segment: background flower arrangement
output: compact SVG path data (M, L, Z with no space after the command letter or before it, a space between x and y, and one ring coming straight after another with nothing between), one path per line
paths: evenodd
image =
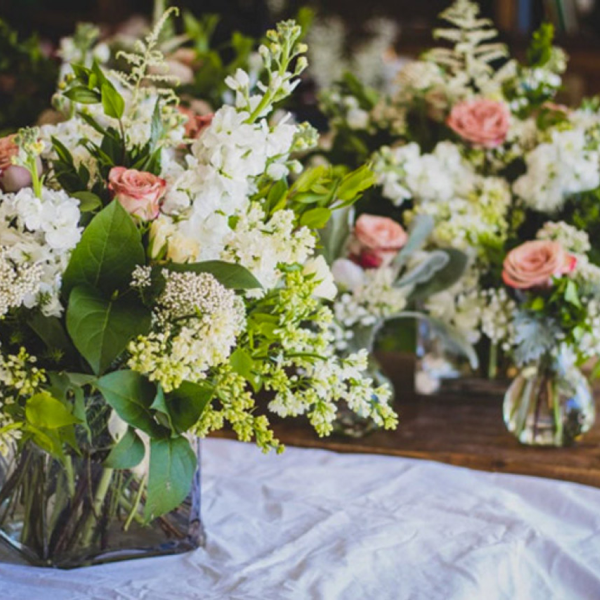
M450 26L434 31L434 38L450 42L451 47L433 49L400 71L395 94L380 94L348 76L323 98L323 108L330 117L335 135L326 156L351 164L372 158L380 187L370 191L358 209L392 216L406 224L418 215L432 215L436 224L430 240L431 248L450 247L466 251L471 259L465 276L450 289L425 301L426 313L452 326L464 340L476 345L484 372L494 377L499 366L511 364L502 360L502 352L510 352L509 333L515 322L514 306L501 278L503 257L512 248L526 240L532 240L547 221L563 232L568 227L593 232L598 228L596 202L600 181L598 149L598 113L595 101L586 101L576 110L554 103L566 65L565 53L552 45L553 27L544 24L534 35L524 64L508 59L506 47L493 41L497 34L488 20L480 18L478 5L467 0L458 0L440 15ZM584 239L584 232L568 229L572 238ZM590 248L591 262L597 261L597 249Z
M139 521L149 522L179 507L191 488L197 461L187 436L202 436L229 423L242 441L254 439L262 449L281 448L256 397L265 393L270 411L285 417L306 414L320 436L330 433L339 399L384 427L395 427L397 417L385 400L390 394L365 377L366 351L336 359L331 328L333 313L319 298L336 294L331 274L323 258L316 255L317 235L335 211L349 207L374 180L367 167L342 174L328 167L306 169L293 181L288 175L303 171L293 154L311 147L316 139L312 129L283 118L273 125L266 121L274 106L291 94L306 63L300 27L291 21L280 23L258 50L264 65L254 85L242 69L226 80L235 102L216 111L190 139L185 137L186 116L177 109L178 99L161 70L165 61L157 46L165 15L146 39L121 56L132 66L127 72L106 72L97 64L73 64L57 100L67 120L40 129L25 129L4 144L12 169L21 169L21 190L2 195L1 379L0 441L17 467L8 470L0 495L3 529L9 527L13 502L21 494L39 501L24 504L26 527L19 530L20 541L41 559L56 564L78 549L97 550L106 541L112 521L121 520L125 529ZM65 486L45 488L47 461L34 458L42 451Z

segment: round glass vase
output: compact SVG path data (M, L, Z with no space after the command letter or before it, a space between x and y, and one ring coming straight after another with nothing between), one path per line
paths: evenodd
M381 320L371 325L352 328L352 336L347 340L348 346L340 355L347 356L363 349L368 351L368 360L366 373L373 381L374 387L386 385L390 388L392 392L389 403L394 403L394 387L392 382L383 372L380 364L374 354L375 340L385 321ZM340 403L336 418L333 423L333 433L354 438L361 438L380 428L370 417L355 412L348 407L346 403ZM381 402L377 395L372 395L371 402Z
M83 447L80 454L65 449L63 458L56 458L29 441L5 457L0 456L0 537L16 557L37 566L70 568L150 556L179 554L204 545L204 533L200 517L200 441L195 439L193 445L198 461L191 491L187 499L177 508L159 518L148 520L144 514L147 474L144 463L132 470L113 470L102 465L107 453L106 449Z
M522 444L529 445L562 447L571 445L591 428L595 420L595 400L587 379L578 368L562 359L552 359L544 356L537 364L524 367L513 381L505 394L503 408L504 421L508 429Z

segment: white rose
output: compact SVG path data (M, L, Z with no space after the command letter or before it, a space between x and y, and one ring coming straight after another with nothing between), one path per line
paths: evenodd
M306 275L315 274L315 280L319 283L314 292L315 296L329 300L333 300L337 294L337 290L332 273L323 256L319 256L308 261L305 266L303 272Z

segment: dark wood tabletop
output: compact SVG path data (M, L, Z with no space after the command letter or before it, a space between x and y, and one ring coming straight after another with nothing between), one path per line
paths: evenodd
M380 357L384 369L395 382L396 392L396 407L400 417L400 423L396 431L376 431L360 439L354 439L338 435L320 439L305 421L298 419L283 420L273 425L277 435L281 441L290 446L327 449L331 451L382 454L432 460L480 470L528 475L565 480L600 487L600 421L574 446L567 448L544 448L523 446L506 430L502 418L502 386L498 386L496 393L466 394L424 397L415 396L413 389L413 364L406 355L387 354Z

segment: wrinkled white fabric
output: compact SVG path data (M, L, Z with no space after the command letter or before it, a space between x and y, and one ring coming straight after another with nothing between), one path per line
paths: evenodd
M5 600L399 600L477 600L600 599L600 490L580 485L536 478L481 472L425 461L371 455L339 454L324 451L290 448L281 456L262 456L255 447L225 440L207 440L203 445L203 515L208 535L208 547L182 556L139 560L70 571L58 571L0 564L0 599Z

